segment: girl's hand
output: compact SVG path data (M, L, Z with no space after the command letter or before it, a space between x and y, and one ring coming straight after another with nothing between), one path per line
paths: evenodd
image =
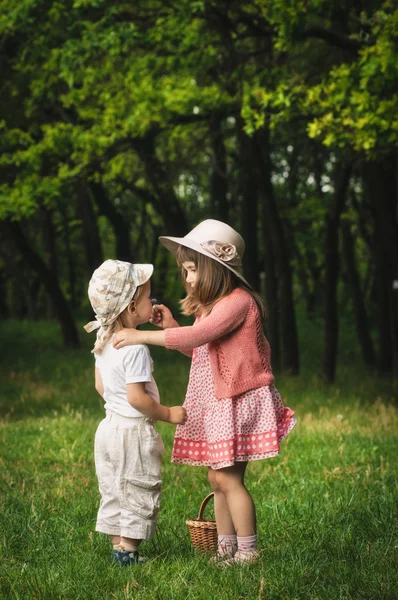
M113 340L113 348L119 349L127 345L134 345L142 343L141 338L141 331L131 328L123 328L116 333Z
M171 312L165 305L161 304L154 304L152 311L152 315L149 321L153 324L164 329L172 327L178 327L178 324L173 317Z
M175 407L170 407L170 411L169 422L173 424L184 424L186 421L187 417L185 408L184 408L180 406L173 406Z

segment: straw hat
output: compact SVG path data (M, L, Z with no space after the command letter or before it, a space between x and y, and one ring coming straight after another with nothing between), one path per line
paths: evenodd
M138 287L147 282L153 274L153 264L132 264L124 261L108 259L94 271L89 283L88 294L90 302L95 314L95 320L86 324L84 328L88 333L98 330L96 343L92 352L102 349L104 345L114 332L114 325L117 318L130 303Z
M232 272L249 287L251 287L241 273L242 261L245 248L245 243L241 235L228 225L220 221L211 219L207 219L199 224L184 237L180 238L165 236L159 237L159 241L169 250L174 254L180 245L191 249L212 259L223 265Z

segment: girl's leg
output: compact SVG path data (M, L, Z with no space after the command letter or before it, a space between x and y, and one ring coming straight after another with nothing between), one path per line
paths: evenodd
M219 487L216 480L217 472L210 467L208 469L208 478L214 494L214 509L217 526L218 535L236 535L234 524L231 517L225 495L224 494Z
M237 462L234 466L214 471L216 489L220 491L223 495L228 509L228 514L233 524L237 536L242 537L252 536L256 534L256 517L254 504L251 496L244 484L244 476L247 464L244 462ZM216 513L217 526L218 526L217 515ZM223 523L221 519L220 525Z
M237 545L238 549L232 558L228 558L223 564L235 564L233 563L246 564L253 563L258 559L256 528L256 517L254 504L250 494L244 484L244 476L247 464L238 462L233 467L217 470L215 475L216 485L224 495L229 512L230 517L233 523L237 536Z
M214 510L216 519L218 535L218 540L217 555L211 560L216 561L232 558L237 550L237 543L235 529L224 494L218 487L216 481L216 471L208 467L208 478L214 493Z

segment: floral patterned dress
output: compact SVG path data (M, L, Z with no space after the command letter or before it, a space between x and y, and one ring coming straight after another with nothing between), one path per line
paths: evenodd
M172 454L172 462L176 463L210 467L217 469L233 466L236 461L245 462L279 456L280 443L288 434L297 422L292 409L283 406L281 397L274 385L261 387L230 398L220 399L215 398L208 344L196 348L193 352L189 382L184 405L187 412L187 422L183 425L177 425Z

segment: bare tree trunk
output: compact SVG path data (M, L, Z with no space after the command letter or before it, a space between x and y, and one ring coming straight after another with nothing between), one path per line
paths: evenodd
M349 222L344 222L342 226L343 242L343 249L353 304L354 314L357 332L364 362L370 368L376 367L376 358L373 343L370 334L364 300L364 296L362 292L359 275L356 264L354 244L351 232L351 228Z
M3 320L7 319L10 315L10 312L7 301L7 295L6 291L8 278L4 270L5 269L0 268L0 318Z
M227 181L227 167L226 154L222 129L222 122L220 117L216 116L210 120L210 137L213 154L213 168L210 177L210 195L212 211L215 218L228 223L229 210L227 194L228 190Z
M345 204L351 173L351 165L343 165L337 164L335 170L334 192L329 201L328 210L326 218L325 245L325 271L324 304L324 320L325 324L324 335L324 345L322 361L322 371L326 380L330 382L335 381L337 357L339 322L337 304L337 288L339 272L339 261L338 234L341 214Z
M103 255L101 241L99 233L96 214L93 207L91 196L87 188L82 188L80 184L78 184L77 194L78 200L78 213L82 222L83 244L86 255L86 261L89 277L93 272L103 261Z
M8 300L6 307L9 318L15 318L22 319L26 318L29 313L29 295L26 291L27 283L26 273L24 271L24 261L18 252L15 251L15 246L6 225L6 221L0 221L0 232L4 240L4 244L0 245L0 258L2 258L5 266L3 279L5 288L3 298Z
M185 213L182 209L176 196L166 168L156 155L155 140L155 135L152 133L141 139L137 138L133 140L132 145L137 152L145 167L147 178L153 189L155 194L152 198L155 209L163 219L167 232L173 235L186 235L188 231L188 224Z
M138 235L136 237L136 241L135 245L136 247L135 256L138 257L134 260L137 262L147 262L149 257L151 257L153 253L153 249L152 242L148 234L148 230L152 228L148 218L148 214L146 208L146 203L141 200L141 206L140 223ZM151 258L150 263L155 264ZM156 236L157 245L159 245L158 241Z
M91 182L90 189L100 214L104 215L109 221L113 229L115 238L115 249L117 259L129 262L139 262L134 256L131 248L130 231L130 224L109 198L108 194L104 186L99 183Z
M267 225L267 230L271 242L275 268L278 284L278 299L282 348L282 365L285 370L295 375L299 373L299 356L297 331L293 297L292 276L292 271L282 224L275 200L272 182L272 166L269 147L268 131L260 130L253 136L254 150L253 154L257 169L257 179L263 205L264 221Z
M273 254L273 249L270 236L267 227L267 222L263 218L264 244L264 257L265 279L265 290L268 312L268 318L266 324L267 335L271 348L272 368L277 371L281 369L281 358L280 321L278 297L278 283L275 268L275 260Z
M62 215L63 225L63 233L64 249L67 269L70 299L70 304L73 311L77 306L77 293L76 295L77 278L75 260L72 254L69 219L68 220L67 208L64 203L65 202L60 201L58 207Z
M255 290L259 291L260 287L260 268L258 238L258 191L252 153L253 145L252 140L247 136L243 130L243 123L241 119L238 119L238 124L237 131L239 151L239 192L242 197L241 206L241 232L246 244L245 254L243 260L244 272L249 282Z
M56 232L53 215L53 211L43 206L39 211L38 215L42 224L43 238L43 244L45 251L48 256L48 266L52 273L55 279L59 281L57 245L56 240ZM47 314L50 319L56 317L53 303L50 297L48 297L47 310ZM32 285L30 291L34 297L37 287L33 283ZM34 310L32 306L33 312L29 311L29 317L33 318ZM38 293L39 288L37 288Z
M45 263L41 257L34 251L27 239L20 225L17 222L5 221L4 226L11 236L24 259L37 274L43 283L54 304L54 309L61 327L64 345L68 347L79 347L80 345L76 327L70 308L52 271Z
M372 162L365 164L364 175L365 193L372 208L374 223L374 250L377 285L377 312L379 336L379 358L378 362L380 371L384 373L394 372L398 376L398 284L393 282L398 282L398 239L397 206L398 199L397 186L397 161L396 156L389 156L379 163Z
M296 266L298 278L300 282L306 308L307 317L311 320L314 316L316 302L315 293L315 282L312 282L314 286L311 286L309 271L308 267L306 263L306 258L300 249L296 241L294 232L288 223L285 223L285 227L286 235L289 241L290 251L296 259Z
M27 315L28 319L35 320L39 318L40 314L39 299L41 291L42 286L42 282L38 276L35 276L33 280L27 286L27 311ZM57 317L52 305L51 298L49 300L51 305L49 313L52 317Z

